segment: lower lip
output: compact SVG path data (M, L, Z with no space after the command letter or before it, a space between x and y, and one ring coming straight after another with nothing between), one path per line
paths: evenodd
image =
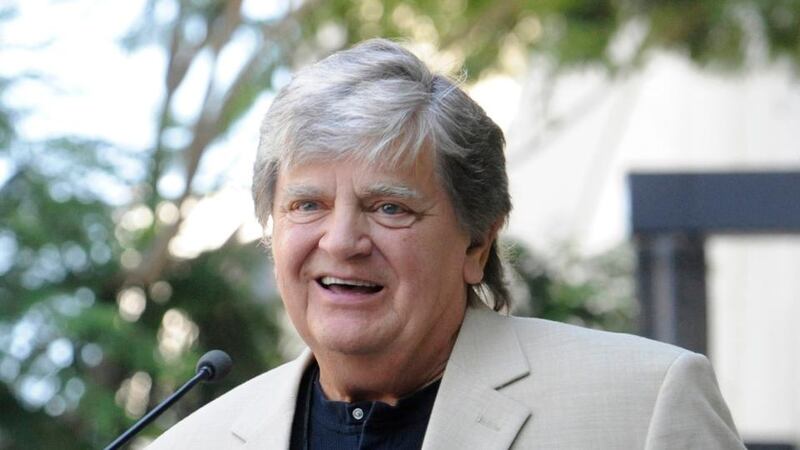
M318 282L314 281L313 283L316 289L326 301L341 305L351 305L358 306L371 303L377 301L386 289L384 288L377 292L373 293L369 293L342 291L334 291L323 287Z

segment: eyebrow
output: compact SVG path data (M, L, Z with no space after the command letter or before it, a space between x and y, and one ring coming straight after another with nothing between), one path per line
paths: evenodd
M406 199L418 199L423 197L418 191L403 185L394 185L382 183L376 183L361 191L361 195L367 197L377 197L382 196Z
M318 188L312 186L304 185L294 185L292 186L288 186L283 189L286 195L293 198L302 197L309 197L313 198L322 196L322 190Z
M390 197L404 199L419 199L423 197L420 192L407 186L382 183L377 183L367 187L359 192L360 197ZM284 188L285 194L291 198L304 198L302 197L315 198L324 196L323 190L313 186L305 185L291 185Z

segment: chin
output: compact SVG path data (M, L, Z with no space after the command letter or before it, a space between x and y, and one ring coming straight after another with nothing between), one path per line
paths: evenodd
M396 318L382 314L364 313L358 314L348 311L326 311L322 314L315 314L309 317L308 329L311 340L306 342L313 351L317 350L338 353L349 355L358 355L362 356L374 353L385 352L400 335L403 327Z
M318 348L328 352L333 352L346 355L359 356L364 356L384 352L391 341L390 336L380 335L376 335L372 333L364 333L363 330L354 330L350 333L344 332L341 329L332 333L320 333L315 339Z

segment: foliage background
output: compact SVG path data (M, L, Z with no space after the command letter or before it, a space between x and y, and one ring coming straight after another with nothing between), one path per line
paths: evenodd
M100 448L191 375L196 358L211 347L228 349L237 365L223 385L197 389L143 434L153 437L207 400L287 358L281 307L272 284L268 259L256 241L240 242L234 235L218 248L189 258L177 256L169 249L186 216L187 205L216 191L196 182L209 148L227 136L262 95L274 93L286 73L330 53L373 36L397 37L465 69L468 84L494 72L512 70L512 61L545 58L551 78L588 66L604 68L611 77L624 77L641 67L654 49L670 49L711 70L747 71L754 54L786 62L796 71L800 63L800 3L790 0L627 1L561 0L321 1L281 2L275 13L266 18L249 16L241 0L148 0L139 19L117 44L126 51L156 45L166 59L159 112L151 119L156 138L143 148L124 148L76 134L35 139L16 132L16 124L29 113L8 107L4 93L26 80L49 81L39 73L19 73L0 80L0 155L12 168L0 191L0 448ZM636 309L632 293L632 254L624 247L589 261L575 259L566 247L561 260L543 260L519 243L508 242L518 312L615 330L632 330ZM210 62L197 113L190 119L174 114L174 99L194 62L203 57ZM221 53L242 32L254 41L240 70L226 83L216 78ZM158 185L169 172L181 173L180 188L167 196ZM0 23L14 21L17 3L0 9ZM124 202L108 194L110 188L127 191ZM177 144L168 137L178 132L186 138ZM627 52L616 51L620 40L627 42Z

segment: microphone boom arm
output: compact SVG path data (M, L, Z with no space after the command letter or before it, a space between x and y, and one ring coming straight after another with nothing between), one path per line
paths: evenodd
M118 449L139 432L159 416L167 409L181 398L198 383L213 376L212 370L207 366L202 366L195 375L176 391L135 423L135 424L105 448L104 450L114 450Z

